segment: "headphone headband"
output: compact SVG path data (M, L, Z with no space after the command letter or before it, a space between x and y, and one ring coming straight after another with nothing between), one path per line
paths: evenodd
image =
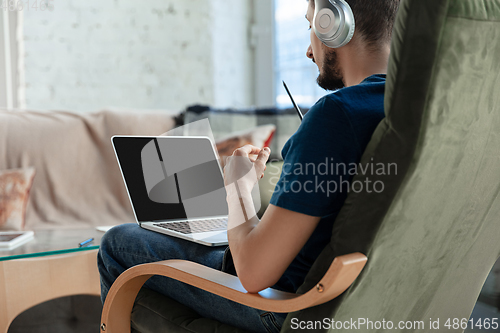
M355 28L355 20L351 8L345 0L315 0L315 13L313 21L313 29L318 38L327 46L331 48L338 48L347 44L352 38Z

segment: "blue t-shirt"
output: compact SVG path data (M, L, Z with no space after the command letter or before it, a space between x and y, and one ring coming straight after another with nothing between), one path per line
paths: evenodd
M306 275L319 254L330 241L334 222L347 196L353 175L364 151L375 129L384 116L384 99L385 75L372 75L358 85L344 88L323 97L307 112L299 129L287 142L282 150L284 162L282 172L270 202L273 205L308 215L321 217L319 224L307 242L285 272L275 287L294 293L303 282Z

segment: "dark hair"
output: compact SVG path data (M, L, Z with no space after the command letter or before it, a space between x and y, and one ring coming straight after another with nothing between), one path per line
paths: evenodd
M376 47L383 43L391 41L392 32L396 15L399 6L400 0L345 0L350 6L354 14L356 25L356 32L371 46ZM315 6L314 0L310 0L312 6Z

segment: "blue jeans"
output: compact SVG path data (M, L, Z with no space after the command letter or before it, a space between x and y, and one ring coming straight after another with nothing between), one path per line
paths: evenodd
M140 264L171 259L181 259L196 262L218 270L223 270L226 246L218 247L210 247L161 234L140 228L137 224L125 224L111 228L102 238L98 256L98 263L101 285L101 299L103 303L112 284L118 276L130 267ZM146 287L162 294L194 310L203 317L214 319L220 322L244 329L251 332L279 332L285 318L284 314L276 314L248 307L223 298L205 291L165 277L154 276L145 283Z

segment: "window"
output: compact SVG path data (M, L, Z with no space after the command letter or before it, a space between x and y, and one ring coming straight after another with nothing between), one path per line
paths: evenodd
M306 53L307 49L310 44L310 32L308 29L308 23L305 18L308 4L306 0L275 0L275 34L276 52L274 68L275 76L276 105L279 107L291 107L291 102L282 85L282 81L285 81L298 105L306 107L310 107L320 98L327 93L317 85L316 80L318 73L317 67L311 60L306 57Z
M18 18L17 11L4 11L0 13L0 73L0 107L3 108L11 109L19 107L19 93L16 88L18 84L19 76L17 69L18 61L17 57L18 49L16 38L16 30Z

